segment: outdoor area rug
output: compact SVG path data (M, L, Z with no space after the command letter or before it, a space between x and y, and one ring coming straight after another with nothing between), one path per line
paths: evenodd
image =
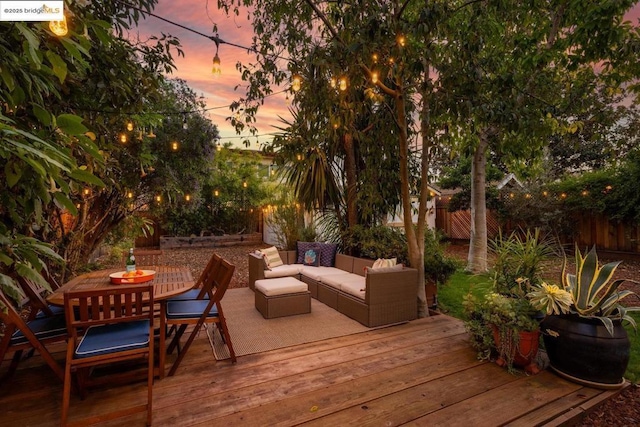
M248 355L306 343L358 333L371 330L358 322L311 298L311 313L265 320L255 307L253 291L248 288L235 288L227 291L222 301L222 305L227 322L236 356ZM216 327L207 328L209 339L213 342L212 347L216 359L221 360L229 358L229 353Z

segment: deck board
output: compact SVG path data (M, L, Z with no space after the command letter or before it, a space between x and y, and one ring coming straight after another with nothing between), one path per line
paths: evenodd
M227 361L215 362L206 334L199 335L175 376L156 381L154 388L154 426L192 425L256 426L331 425L352 426L401 425L514 425L560 425L570 423L616 393L581 387L546 371L534 376L512 375L494 364L477 360L461 321L444 315L438 315L405 324L371 330L367 332L268 352L240 357L234 366ZM59 424L62 384L36 356L21 365L15 376L0 386L0 425L51 426ZM74 395L71 401L71 419L144 402L147 385L141 382L90 391L84 402ZM145 425L144 413L106 422L100 426Z

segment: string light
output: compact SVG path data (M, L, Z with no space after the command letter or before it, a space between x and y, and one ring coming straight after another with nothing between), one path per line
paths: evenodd
M173 151L177 151L179 147L179 146L178 142L174 141L173 143L172 141L171 147Z
M247 188L248 187L248 183L245 181L243 181L243 188Z
M297 75L294 75L292 79L292 85L291 87L294 92L298 92L300 90L301 86L301 77Z
M404 47L406 44L406 39L404 35L401 34L397 36L397 42L400 47Z
M127 131L133 131L134 127L134 126L133 122L129 121L128 123L127 121L126 127Z
M342 91L346 91L347 87L347 81L346 77L341 77L339 81L339 89Z
M373 71L371 74L371 80L373 84L376 84L378 82L379 78L379 73L377 71Z
M66 18L63 14L63 19L59 21L50 21L49 24L49 28L55 35L60 37L64 36L68 34L68 27L66 19Z
M127 198L131 199L132 197L133 199L133 194L132 192L128 192L127 194Z
M217 190L214 190L214 195L215 197L219 197L219 190L215 189Z
M186 194L185 197L185 201L189 202L191 200L191 196L188 194Z
M221 63L220 59L218 55L219 42L215 40L216 46L216 52L214 57L212 61L212 73L215 77L220 76L222 71L221 68Z
M161 195L157 195L155 198L158 203L160 203L162 199Z
M335 89L337 84L335 77L331 77L330 82L330 86Z
M126 143L127 141L127 135L123 133L120 136L120 142L122 143Z
M372 59L373 63L377 63L379 58L377 53L373 53L375 54L372 54Z

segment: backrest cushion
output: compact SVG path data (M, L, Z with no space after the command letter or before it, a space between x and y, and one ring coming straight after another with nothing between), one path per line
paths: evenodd
M269 248L263 249L260 250L264 258L267 268L271 269L275 267L280 266L284 264L280 256L277 248L274 246Z
M405 268L403 264L397 264L391 267L381 267L377 268L367 267L365 270L366 274L373 274L390 272L401 271Z
M319 243L320 251L320 265L327 267L333 267L334 266L337 249L337 244L331 243Z

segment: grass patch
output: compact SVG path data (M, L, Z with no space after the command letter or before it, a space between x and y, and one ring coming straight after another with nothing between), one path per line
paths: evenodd
M478 275L467 273L462 270L457 270L449 279L445 284L439 287L438 292L438 307L441 312L459 319L464 319L462 302L464 297L471 290L475 296L481 295L487 291L488 286L491 282L491 278L488 274ZM627 329L629 338L631 343L630 356L630 361L625 374L625 378L635 384L640 383L640 332L636 333L632 327L628 324ZM640 312L632 312L631 314L634 318L640 327Z
M438 307L441 312L460 319L464 319L463 309L462 305L463 297L468 294L471 289L475 295L480 295L485 293L486 289L491 282L491 277L487 274L483 274L479 275L468 273L462 270L458 270L453 274L445 284L439 287L438 292Z

